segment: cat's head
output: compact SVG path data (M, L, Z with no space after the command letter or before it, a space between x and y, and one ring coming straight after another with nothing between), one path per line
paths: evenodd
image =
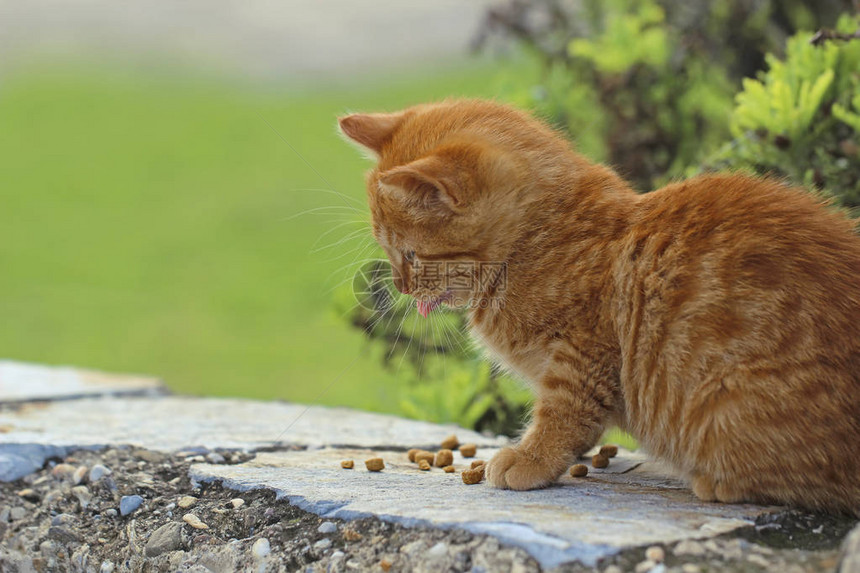
M492 102L461 100L417 106L396 113L348 115L339 119L341 133L376 157L377 165L367 174L366 181L374 235L390 260L394 282L399 291L416 296L419 310L425 314L443 302L467 303L490 286L492 273L503 272L511 246L521 229L521 196L529 174L528 146L536 131L548 131L523 113Z

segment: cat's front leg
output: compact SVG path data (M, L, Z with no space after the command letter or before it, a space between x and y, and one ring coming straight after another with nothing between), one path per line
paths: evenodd
M516 446L503 449L489 461L486 472L489 483L498 488L518 490L526 490L544 487L554 482L580 455L594 446L601 435L612 410L615 394L610 385L610 381L603 379L584 379L568 370L564 376L549 374L541 380L532 421L521 440Z

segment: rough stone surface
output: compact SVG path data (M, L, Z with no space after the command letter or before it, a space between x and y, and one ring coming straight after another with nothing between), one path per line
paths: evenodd
M458 475L440 471L422 472L402 452L325 449L309 451L259 453L254 459L239 465L192 465L191 477L198 482L220 480L227 487L243 490L264 486L301 508L326 518L355 519L373 515L404 525L429 525L444 528L458 527L477 534L489 534L509 544L524 548L546 568L570 561L578 561L591 566L627 547L714 536L753 524L755 518L775 510L759 506L700 503L683 483L662 471L654 464L634 462L638 457L622 451L611 466L586 478L563 477L556 486L537 491L519 492L497 490L486 485L464 486ZM338 462L345 457L360 459L373 454L384 458L387 468L381 473L341 470ZM469 467L469 461L458 454L454 459L458 471ZM494 451L483 447L477 456L489 460Z
M110 374L96 371L60 366L48 366L4 360L0 360L0 403L23 401L77 398L85 396L158 394L165 391L163 384L156 378L143 376Z
M92 398L61 402L25 404L0 411L0 426L8 430L0 435L0 480L7 474L14 480L27 468L40 467L46 457L61 457L69 447L96 447L125 444L162 452L172 452L197 448L198 454L217 449L248 451L280 445L314 448L343 445L367 448L436 447L452 431L482 446L501 445L507 441L502 438L489 438L461 428L439 425L347 409L245 400L164 396L152 398Z
M13 481L32 473L42 466L45 460L52 457L64 457L69 448L52 445L48 445L37 443L0 443L0 482Z

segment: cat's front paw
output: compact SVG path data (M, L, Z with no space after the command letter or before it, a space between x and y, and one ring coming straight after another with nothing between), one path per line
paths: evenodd
M504 448L495 455L487 464L486 473L487 480L492 486L503 489L522 490L530 490L544 487L552 483L558 477L558 473L543 463L538 457L531 455L525 450L514 448Z

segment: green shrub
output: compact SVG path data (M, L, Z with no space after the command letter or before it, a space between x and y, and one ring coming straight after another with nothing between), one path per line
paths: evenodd
M736 106L731 116L730 127L733 139L711 158L707 166L711 169L741 169L784 177L795 183L833 196L837 204L849 208L860 207L860 140L860 39L835 39L812 43L810 33L800 33L788 40L785 60L767 56L768 70L755 79L744 79L743 89L736 97ZM848 37L860 28L860 19L846 15L839 20L836 33Z
M542 67L537 81L521 84L509 94L516 103L532 107L558 127L566 131L588 156L611 164L638 189L646 191L684 173L689 165L700 164L707 152L730 137L729 120L732 98L742 79L762 70L766 52L781 53L785 38L799 29L832 24L841 10L850 9L850 2L839 0L800 1L748 0L703 1L699 0L512 0L490 11L479 43L486 46L495 37L512 38Z

